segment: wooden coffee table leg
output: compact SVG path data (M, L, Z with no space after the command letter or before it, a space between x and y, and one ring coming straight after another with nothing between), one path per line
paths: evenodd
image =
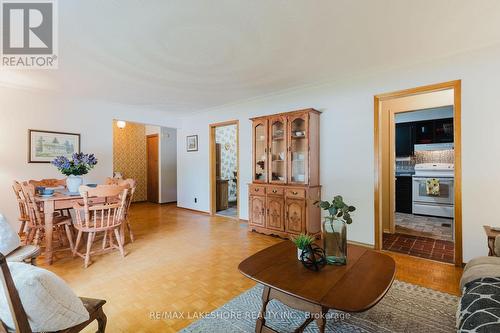
M302 333L305 329L314 319L314 317L310 316L302 323L300 327L299 327L293 332L296 333Z
M323 307L316 313L312 315L316 316L314 317L319 330L321 333L325 332L326 324L326 319L325 315L328 313L328 309Z
M256 333L260 333L263 331L263 327L265 324L265 317L267 305L269 301L270 291L271 288L267 286L264 286L264 288L262 296L262 300L263 304L257 320L256 325L255 331Z

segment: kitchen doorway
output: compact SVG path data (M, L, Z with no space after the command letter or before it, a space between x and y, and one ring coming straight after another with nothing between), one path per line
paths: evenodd
M462 265L461 218L461 160L460 149L461 145L460 126L460 81L450 82L375 96L375 166L377 175L375 185L375 245L377 249L397 252L419 257L458 265Z
M210 203L210 211L212 215L219 215L235 219L239 219L239 128L239 122L237 120L221 123L211 124L209 128L210 138Z

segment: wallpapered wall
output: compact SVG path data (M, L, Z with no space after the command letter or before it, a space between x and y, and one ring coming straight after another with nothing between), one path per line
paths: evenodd
M137 186L134 196L134 201L143 201L147 200L147 167L146 162L147 158L146 153L146 131L144 125L127 122L126 127L121 129L116 126L116 121L113 121L113 168L114 172L121 172L124 178L132 178L136 180Z
M233 171L237 171L237 161L236 138L236 125L227 125L229 126L217 127L215 132L216 139L216 143L221 143L221 178L224 179L230 180L234 178ZM228 198L229 201L237 201L237 186L235 181L229 181Z

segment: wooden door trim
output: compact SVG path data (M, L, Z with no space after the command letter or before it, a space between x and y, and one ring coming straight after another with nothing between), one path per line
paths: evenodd
M215 157L215 142L216 144L215 132L216 128L231 125L236 125L236 154L237 162L236 160L237 178L236 190L237 204L236 208L237 212L237 216L233 219L239 220L240 212L239 208L240 206L240 194L241 178L239 164L240 166L240 158L239 154L240 150L239 143L239 120L231 120L222 122L210 124L209 127L209 188L210 197L209 199L210 205L210 215L216 215L216 180Z
M380 106L382 101L402 97L451 89L454 89L454 135L455 175L454 179L455 185L454 193L455 197L454 209L455 239L455 266L462 266L463 258L462 233L462 157L461 150L462 146L461 125L461 80L455 80L446 82L417 87L388 93L378 94L374 96L374 162L375 169L374 198L374 210L375 250L381 250L382 246L382 221L381 216L382 192L382 184L383 176L381 172L384 161L382 155L381 129L382 110ZM392 172L394 167L390 165Z
M158 190L156 195L157 199L155 203L160 203L160 192L161 188L160 183L160 160L161 156L159 151L160 145L160 140L159 135L160 134L156 133L154 134L150 134L146 135L146 152L147 156L146 167L147 171L148 171L149 158L149 154L148 143L147 139L152 138L156 138L157 140L158 149L157 152L157 156L158 160L156 164L156 169L158 184L157 183ZM149 172L147 172L146 179L146 182L148 186L146 195L147 197L147 201L149 201L149 196L148 198L149 190Z

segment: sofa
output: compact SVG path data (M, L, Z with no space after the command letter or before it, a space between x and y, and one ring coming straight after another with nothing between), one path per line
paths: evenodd
M479 257L468 262L464 269L460 284L462 295L458 306L457 317L457 332L476 332L481 333L500 332L500 257ZM500 244L500 240L495 243Z

